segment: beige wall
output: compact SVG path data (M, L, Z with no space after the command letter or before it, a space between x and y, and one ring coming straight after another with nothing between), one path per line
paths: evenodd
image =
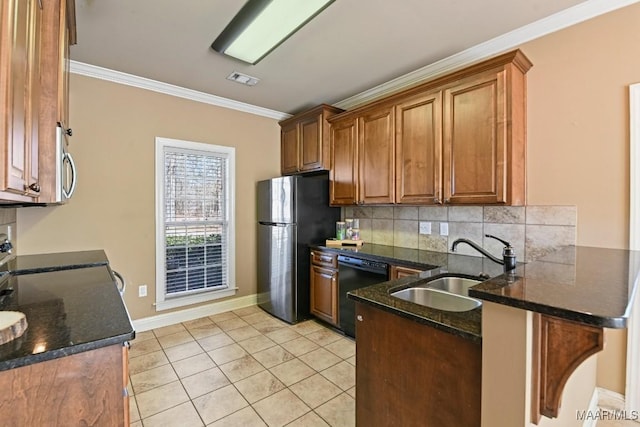
M279 175L279 126L275 120L77 75L71 75L70 114L74 135L69 142L79 170L79 181L76 193L68 205L56 207L18 209L19 254L99 249L105 249L113 267L124 275L130 286L124 297L133 320L155 315L155 239L154 150L156 136L236 147L236 278L240 296L256 293L255 182ZM149 296L138 299L136 287L140 284L148 284Z
M628 248L629 204L629 108L628 85L640 82L640 57L637 53L640 42L638 27L640 20L640 4L635 4L524 44L521 48L534 65L528 74L528 134L527 167L528 203L538 205L576 204L578 216L577 245L619 248ZM598 356L598 385L623 394L625 388L626 330L608 330L605 351Z

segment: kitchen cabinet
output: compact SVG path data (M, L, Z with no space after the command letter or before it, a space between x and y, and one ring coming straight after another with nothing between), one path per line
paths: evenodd
M393 108L384 107L368 110L357 116L349 116L332 124L331 137L330 205L375 204L394 203L394 158L393 133L394 125Z
M515 121L512 116L524 110L523 97L512 97L507 89L508 71L501 69L470 77L443 91L443 197L445 203L458 204L500 204L523 205L525 200L524 187L524 176L520 176L524 169L524 135L516 135L516 128L509 131L508 126L519 126L513 122L524 124L524 117L519 117ZM513 143L514 137L523 139ZM508 114L512 107L514 112Z
M396 160L396 202L406 204L425 204L440 203L441 198L442 154L442 94L440 90L408 99L397 104L395 112L396 120L395 150Z
M337 255L312 249L311 254L310 281L310 312L317 317L335 326L339 326L338 303L338 282Z
M3 145L0 150L0 200L8 202L47 203L55 198L56 149L55 145L56 123L60 122L68 126L68 84L69 44L75 42L75 4L73 0L40 1L36 0L7 0L2 3L0 42L0 87L5 95L1 101L5 113L0 120L0 132Z
M125 421L128 417L128 399L123 391L127 383L122 381L128 376L122 345L113 345L101 348L41 362L0 372L0 386L5 392L7 404L0 405L0 417L5 425L25 426L48 425L94 425L117 426L128 425Z
M525 204L526 98L526 73L532 65L520 51L516 50L341 114L332 118L332 148L331 179L333 205L378 204L403 204L418 205L449 204L453 205L474 204L521 205ZM352 153L353 163L343 157L347 152L350 138L358 141L358 149ZM345 132L350 121L357 124L355 135ZM355 170L357 179L351 182L347 179Z
M56 186L56 162L58 154L56 147L56 127L59 122L65 130L70 129L69 108L69 66L70 62L69 47L76 43L75 0L56 0L43 2L43 18L42 29L43 33L42 48L43 53L41 61L42 74L41 79L43 88L41 96L40 113L39 153L40 169L40 184L41 190L38 202L43 203L55 202Z
M319 171L329 169L329 124L326 120L331 116L343 111L343 110L324 104L280 122L281 128L281 175Z
M424 270L417 269L403 266L393 265L390 268L390 275L389 280L393 280L401 278L418 274Z
M42 10L38 0L21 1L17 0L8 0L2 2L0 44L0 86L4 95L1 101L4 113L0 123L0 132L3 146L0 154L3 171L0 175L0 198L15 201L31 201L38 196L39 188L38 151L38 115L41 89L40 84L41 24Z
M356 303L356 415L357 425L374 427L394 425L427 427L432 426L480 426L481 416L482 345L463 338L362 303Z

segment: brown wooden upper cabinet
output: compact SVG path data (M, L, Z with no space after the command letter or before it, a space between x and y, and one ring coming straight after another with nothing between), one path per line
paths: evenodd
M0 85L3 96L1 101L3 113L0 123L0 130L3 145L0 153L3 172L0 176L0 198L18 202L28 202L38 195L39 182L38 157L38 113L40 98L40 53L42 8L37 0L22 1L18 0L8 0L2 2L0 33Z
M331 136L331 165L330 192L332 205L377 204L383 204L394 203L394 124L393 107L383 107L369 110L356 117L349 116L343 120L332 123Z
M329 120L333 125L331 145L339 151L332 153L331 180L331 205L351 205L364 203L425 205L434 204L486 204L525 205L525 142L526 73L532 65L520 51L516 50L339 115ZM347 146L345 128L349 121L357 127L354 139L358 141L358 150L352 155L355 159L353 163L343 158ZM355 190L347 190L350 163L356 172Z
M284 175L316 171L329 170L329 126L327 119L331 116L343 111L343 110L324 104L280 122L281 130L281 173Z
M24 203L48 203L54 195L56 159L55 150L56 121L67 123L68 119L68 47L70 42L75 42L75 4L73 0L53 0L49 1L29 0L8 0L2 2L0 14L0 89L4 95L0 103L4 112L0 119L0 200L5 202Z

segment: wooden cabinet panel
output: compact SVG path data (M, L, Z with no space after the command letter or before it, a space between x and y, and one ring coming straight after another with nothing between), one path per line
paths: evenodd
M281 171L283 175L315 171L328 170L330 165L329 150L330 133L327 118L344 110L323 104L280 122L281 128Z
M396 105L396 124L395 145L396 167L396 203L421 204L430 204L441 203L441 176L442 172L441 161L442 139L442 100L441 91L410 99Z
M330 205L354 205L357 201L357 169L356 160L357 152L356 139L357 133L356 122L353 118L334 122L331 127L331 156L330 179Z
M0 415L3 425L28 426L66 426L70 425L115 426L124 426L123 383L123 355L120 344L102 348L0 372L0 388L5 392L0 407Z
M338 313L338 272L334 269L330 269L312 264L310 278L310 309L311 313L323 320L336 326L339 324Z
M56 0L43 2L44 9L43 13L42 58L41 62L42 70L42 85L40 117L39 150L41 194L39 199L42 203L55 201L56 188L55 165L57 155L56 150L56 129L57 123L61 123L66 130L70 128L68 99L69 83L69 46L76 43L75 16L75 0Z
M381 204L394 202L394 162L393 107L374 110L363 115L358 118L358 157L359 169L358 192L360 203L376 203Z
M337 255L334 253L325 252L313 250L311 253L311 263L315 265L328 267L331 268L337 268Z
M429 427L452 426L480 427L482 351L481 345L462 338L361 303L356 303L356 409L356 418L358 426L403 426Z
M401 266L392 265L390 271L390 276L389 280L393 280L401 278L418 274L424 270L417 269Z
M298 171L298 165L299 161L298 157L298 128L296 123L281 128L281 172L284 174L294 173Z
M0 43L0 66L3 70L0 74L0 85L3 95L2 104L3 114L0 121L0 132L4 146L2 150L3 158L0 191L3 191L2 198L18 201L32 201L32 197L37 197L38 193L28 187L33 184L33 189L37 189L38 179L38 116L40 85L40 24L42 12L37 0L22 1L18 0L6 0L2 4Z
M444 154L443 158L444 180L444 202L453 204L464 203L485 204L506 202L506 112L504 72L498 72L475 77L444 91Z
M301 121L299 125L300 133L300 171L309 171L323 169L323 153L324 149L322 141L322 113L317 116Z

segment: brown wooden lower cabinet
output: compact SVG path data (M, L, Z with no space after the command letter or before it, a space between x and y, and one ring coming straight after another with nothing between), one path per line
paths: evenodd
M123 354L121 343L56 359L50 360L0 372L0 419L3 425L24 426L128 426L128 398L123 399L123 389L126 385L125 360L126 350Z
M333 325L338 326L339 322L338 311L338 273L336 269L324 267L316 265L311 265L310 278L310 312L319 318Z
M356 303L356 425L362 427L388 426L445 427L472 427L481 425L481 374L482 356L481 345L465 339L361 303Z
M418 274L424 270L415 269L408 267L392 265L390 271L390 275L389 280L392 280Z

